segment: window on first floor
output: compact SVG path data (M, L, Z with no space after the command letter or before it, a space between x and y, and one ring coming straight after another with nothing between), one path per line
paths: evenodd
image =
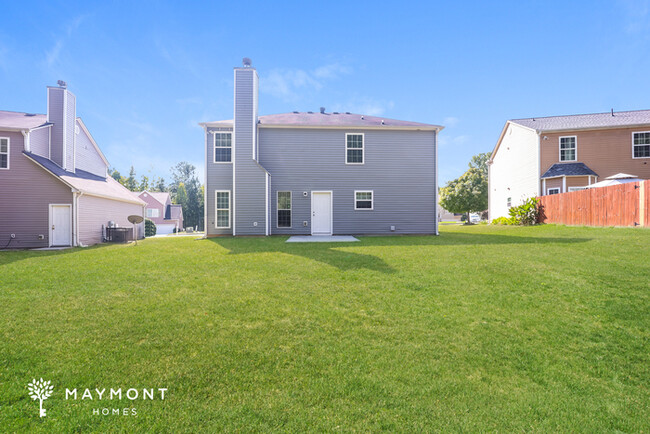
M549 188L547 189L547 193L548 195L559 194L560 192L560 188Z
M633 158L650 158L650 132L637 132L633 134Z
M560 137L560 161L576 161L576 156L577 140L576 136L568 136L566 137Z
M292 195L290 191L277 191L277 228L291 228L291 207Z
M230 228L230 191L221 190L217 190L215 193L215 224L216 228Z
M348 133L346 136L346 164L364 164L364 134L355 134Z
M512 199L513 198L509 197L507 199L507 207L510 208L512 207Z
M373 191L355 191L355 210L373 210Z
M159 209L155 208L147 208L146 211L146 216L150 218L155 218L159 217Z
M231 162L232 144L232 133L228 132L224 132L220 133L214 133L214 163L225 162Z
M9 138L4 137L0 137L0 169L9 169Z

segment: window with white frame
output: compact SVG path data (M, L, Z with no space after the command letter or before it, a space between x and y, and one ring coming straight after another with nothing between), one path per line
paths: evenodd
M364 134L358 134L346 133L346 164L364 164Z
M221 132L217 133L214 133L214 163L228 162L232 162L232 133L228 132Z
M510 208L512 207L512 199L513 198L509 197L507 199L507 207Z
M559 137L559 143L560 161L576 161L576 148L577 136L568 136L566 137Z
M146 211L146 216L150 218L155 218L159 217L159 209L155 208L147 208Z
M373 210L373 202L374 198L373 191L355 191L355 210Z
M650 158L650 132L634 132L633 135L633 158Z
M221 190L217 190L215 193L215 216L216 214L215 224L216 228L230 228L230 191Z
M0 169L9 169L9 138L5 137L0 137Z
M586 185L581 187L568 187L568 192L578 191L587 189Z
M290 191L277 191L277 228L291 228L291 207L292 195Z
M547 190L547 194L550 195L559 194L560 192L560 188L550 188Z

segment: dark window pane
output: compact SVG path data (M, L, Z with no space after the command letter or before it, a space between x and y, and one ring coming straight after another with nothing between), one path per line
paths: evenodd
M2 168L6 168L8 167L7 160L7 155L5 154L0 154L0 167Z
M229 210L218 210L217 213L217 227L228 227L229 225Z
M278 227L291 227L291 211L289 210L278 210Z
M215 161L218 162L231 162L231 148L215 148Z
M291 209L291 193L289 192L278 192L278 209L289 210Z
M637 158L650 157L650 145L638 145L634 147L634 157Z
M362 150L352 149L348 149L347 152L347 162L350 163L363 163L363 152Z
M371 209L372 207L372 202L370 201L361 201L361 200L356 202L356 208L359 209Z

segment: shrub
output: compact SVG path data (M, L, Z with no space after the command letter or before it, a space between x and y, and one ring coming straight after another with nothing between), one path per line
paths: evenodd
M533 225L537 223L538 219L539 211L538 207L539 199L532 197L534 198L528 198L523 204L516 207L513 207L509 209L510 219L514 221L513 225L514 224L525 225Z
M149 219L145 219L145 237L150 237L156 235L156 227L155 223L151 220Z
M517 224L513 219L506 217L499 217L492 220L491 224L496 225L510 225Z

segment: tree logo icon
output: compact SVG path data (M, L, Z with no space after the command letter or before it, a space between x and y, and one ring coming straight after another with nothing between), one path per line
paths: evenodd
M43 407L43 400L47 399L52 393L53 387L50 381L44 381L41 377L39 381L33 379L31 383L28 384L29 396L34 400L38 399L40 402L40 417L46 417L46 411Z

